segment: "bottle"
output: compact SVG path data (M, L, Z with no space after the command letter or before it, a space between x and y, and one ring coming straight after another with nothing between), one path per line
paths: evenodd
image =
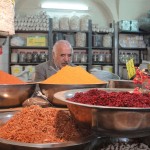
M18 53L16 52L12 52L11 55L11 62L13 63L17 63L18 61Z
M32 53L31 52L27 52L26 57L26 62L30 63L31 61L32 63Z
M24 52L20 52L19 55L19 62L23 63L26 62L26 53Z
M98 54L99 53L95 52L93 54L93 62L97 62L98 60Z
M111 62L111 54L106 52L105 56L106 58L106 62L109 63Z
M81 63L86 63L87 61L87 56L86 52L81 52Z
M105 54L102 52L100 52L98 56L98 62L105 62L106 58L105 60Z
M47 60L47 56L45 52L40 52L40 57L39 55L40 62L45 62Z
M34 50L33 55L32 62L37 63L39 61L38 59L39 55L38 57L38 52L35 52Z
M80 61L80 56L78 52L74 52L73 59L74 64L75 63L79 63Z

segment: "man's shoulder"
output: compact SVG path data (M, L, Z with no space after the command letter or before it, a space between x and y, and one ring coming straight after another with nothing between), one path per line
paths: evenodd
M50 66L50 61L46 61L46 62L41 63L35 66L35 68L47 67Z

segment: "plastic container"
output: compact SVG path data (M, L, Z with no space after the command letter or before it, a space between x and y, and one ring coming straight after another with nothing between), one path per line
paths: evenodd
M108 71L112 73L113 71L113 66L103 66L103 70Z
M11 66L11 74L15 76L19 75L23 70L23 66L18 65L15 65Z
M17 63L18 61L18 53L17 52L13 52L12 54L11 52L11 62L13 63Z

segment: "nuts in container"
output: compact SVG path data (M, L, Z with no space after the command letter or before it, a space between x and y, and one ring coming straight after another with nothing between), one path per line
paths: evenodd
M69 18L66 16L64 16L60 18L59 23L60 30L69 30Z
M86 47L86 33L83 33L80 32L76 33L75 37L76 43L76 47Z
M59 30L59 18L58 17L54 17L53 20L53 30Z
M112 38L110 34L107 34L103 36L103 47L112 47Z
M79 31L80 29L80 18L79 17L74 15L74 17L73 15L70 19L70 30L75 30Z
M87 15L85 15L81 17L80 20L80 30L83 31L88 31L88 24L89 16Z

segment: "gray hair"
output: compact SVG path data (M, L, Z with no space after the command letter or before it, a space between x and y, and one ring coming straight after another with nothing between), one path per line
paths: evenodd
M70 47L71 52L73 55L73 49L70 43L66 40L60 40L58 41L54 44L52 52L55 53L56 53L57 49L57 47L61 45L65 45L69 47Z

